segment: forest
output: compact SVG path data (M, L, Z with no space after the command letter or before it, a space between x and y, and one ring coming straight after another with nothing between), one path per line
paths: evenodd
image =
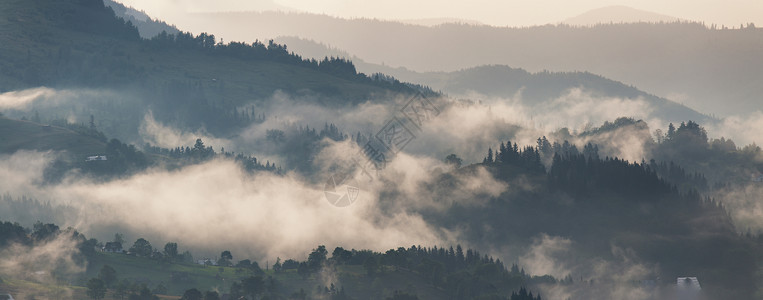
M365 74L347 57L309 58L274 40L225 41L212 33L175 30L147 34L141 31L172 27L156 19L125 18L128 8L103 0L11 0L0 2L0 297L6 292L18 299L466 299L517 300L572 299L674 299L677 278L697 277L706 299L755 299L763 295L760 280L763 244L763 224L758 216L763 168L763 152L749 131L720 130L736 119L722 119L589 72L529 72L513 67L485 66L434 75L454 91L481 85L489 93L452 96L417 82L407 83L387 74ZM337 180L331 175L346 167L353 175L371 143L381 142L386 163L369 179ZM339 207L327 200L330 193L353 195L353 205ZM433 116L410 103L417 99L433 107ZM575 32L571 27L532 28ZM399 147L401 131L411 137ZM690 28L697 25L680 23L667 26ZM589 30L614 30L602 25Z

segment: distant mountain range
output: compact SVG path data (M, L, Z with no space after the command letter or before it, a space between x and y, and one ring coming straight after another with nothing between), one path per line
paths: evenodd
M475 20L456 18L426 18L422 19L402 19L397 21L407 24L425 26L436 26L444 24L453 23L459 24L480 25L485 25L482 22Z
M344 50L371 63L402 67L420 72L437 71L453 71L483 65L506 65L534 72L546 70L557 72L585 71L630 84L656 95L683 103L699 110L720 115L739 114L759 110L763 86L763 60L758 58L763 51L763 29L750 26L743 29L709 28L702 24L685 22L609 24L582 28L565 25L550 25L525 28L507 28L462 24L443 24L431 27L368 19L342 19L329 16L303 13L263 12L196 13L192 15L194 22L183 29L195 32L207 31L227 40L250 41L265 40L282 36L294 36L315 41ZM634 18L646 18L654 15L636 13ZM589 16L599 15L602 11L594 11ZM650 17L649 20L668 20ZM610 8L602 12L621 9Z
M143 11L139 11L131 7L127 7L120 3L110 0L104 0L104 4L109 7L112 8L117 16L125 20L130 22L138 28L141 37L146 38L150 38L155 36L164 31L170 34L174 34L180 31L177 28L162 21L153 19Z
M503 65L486 65L449 72L419 72L366 62L343 51L315 42L293 37L280 37L276 41L290 46L291 50L306 56L319 59L326 56L346 57L353 60L359 71L369 74L378 73L388 74L400 80L421 84L456 97L464 96L473 93L489 98L513 99L516 95L521 94L522 103L531 107L539 106L563 96L572 89L580 88L591 93L597 97L613 97L632 100L641 99L649 103L653 110L643 116L676 122L687 120L696 120L703 123L710 121L709 117L693 109L661 97L656 96L620 82L587 72L540 72L532 73L520 68L514 68Z
M218 40L210 35L165 35L153 40L142 40L137 29L99 1L13 0L0 2L0 93L44 86L61 90L89 91L64 107L52 105L36 107L42 119L58 118L62 115L69 115L78 120L84 120L93 115L104 123L99 126L107 135L125 140L135 140L139 125L147 111L151 111L159 122L170 123L183 129L194 130L202 127L221 135L246 125L254 118L241 119L242 107L264 103L277 92L326 105L351 105L372 99L380 102L399 93L412 94L416 90L399 82L379 81L357 74L351 62L341 60L310 62L288 52L284 46L271 43L218 45Z
M625 6L608 6L602 8L591 10L577 16L569 18L560 23L575 26L591 26L600 24L617 23L639 23L643 22L648 23L669 23L679 21L679 18L637 9Z

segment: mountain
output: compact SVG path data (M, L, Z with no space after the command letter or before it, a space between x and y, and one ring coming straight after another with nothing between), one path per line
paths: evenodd
M383 74L364 75L345 58L304 59L277 42L223 43L214 34L165 33L143 40L137 28L99 0L9 0L0 2L0 85L3 114L22 120L0 119L0 150L10 153L0 164L3 209L37 208L46 215L64 205L60 226L36 222L30 230L10 222L0 222L0 288L29 292L17 298L98 298L104 296L150 299L156 293L200 299L198 288L232 293L232 298L363 299L534 299L525 288L548 299L667 299L680 275L701 278L703 295L710 299L753 299L760 289L758 276L763 235L739 234L749 228L760 230L757 200L761 186L747 174L763 170L759 146L737 147L731 140L709 138L706 130L695 122L664 126L632 118L610 118L599 127L587 126L584 130L522 128L513 120L525 117L567 121L600 113L622 115L621 102L649 104L630 110L702 117L684 107L591 72L547 72L497 65L463 68L456 72L398 72L423 78L458 95L480 90L479 98L501 98L496 102L438 99L410 95L439 96L419 85L404 83ZM345 177L346 194L362 195L353 207L338 208L320 198L336 189L334 174L348 172L341 163L357 159L377 171L358 172L358 187ZM243 141L243 148L266 152L266 159L229 152L198 137ZM105 136L121 138L147 134L171 146L140 144L142 149ZM45 164L48 156L18 149L68 151L74 157ZM499 107L509 93L520 94L529 111ZM113 236L127 253L107 253L95 250ZM607 106L592 100L582 106L570 106L566 99L611 98ZM89 161L85 155L102 150L108 160ZM388 47L415 46L427 41L402 41ZM229 266L200 267L191 252L204 263ZM32 217L3 211L10 218ZM338 128L336 116L350 120ZM270 154L278 155L278 167L270 162ZM481 163L470 157L475 147ZM717 173L706 177L695 170ZM333 48L324 53L345 54ZM105 281L117 284L107 291ZM154 133L140 132L153 125ZM189 251L180 255L178 244ZM192 136L190 146L182 135Z
M379 73L388 74L403 81L417 83L456 97L468 97L474 93L479 97L513 99L516 95L521 94L522 104L532 107L539 107L568 94L571 89L582 89L601 101L611 98L631 99L632 100L641 99L647 102L652 110L640 117L647 118L657 118L675 123L685 120L696 120L703 123L711 121L709 117L686 106L640 90L635 87L587 72L551 72L547 71L532 73L522 69L501 65L488 65L469 68L451 72L418 72L402 68L396 68L367 62L342 50L330 47L316 42L294 37L279 37L276 41L289 45L292 49L309 57L319 58L327 56L345 57L352 60L359 70L368 74Z
M239 122L235 116L242 107L262 104L277 91L311 102L334 106L361 103L369 99L388 99L398 93L415 93L414 89L400 82L378 81L357 73L353 64L345 60L310 61L288 51L286 46L272 43L244 43L221 44L213 35L163 34L149 40L141 38L137 28L119 18L99 0L34 0L30 1L13 0L0 2L0 92L45 86L60 89L87 91L72 104L72 113L81 120L93 115L107 123L100 126L108 135L127 140L135 140L141 119L150 110L157 120L193 130L201 128L223 135L248 124ZM40 109L42 119L53 119L57 113L54 109L44 113ZM109 94L92 96L100 92Z
M431 27L451 23L459 24L480 25L484 25L480 21L467 19L453 18L426 18L422 19L402 19L397 21L407 24L425 26Z
M608 6L589 11L574 17L568 18L560 23L573 26L591 26L610 23L670 23L679 21L679 18L669 16L642 10L640 10L625 6Z
M87 134L82 131L78 132L71 129L58 126L53 126L49 124L42 124L29 121L14 120L3 117L0 117L0 153L9 154L22 150L33 151L59 151L66 152L76 158L83 160L88 156L95 155L99 155L105 152L106 148L106 142L91 134Z
M162 21L156 20L153 19L144 12L136 10L131 7L127 7L120 3L110 0L104 0L105 5L113 9L116 15L126 21L130 22L135 26L136 26L142 38L152 38L164 31L170 34L175 34L179 32L177 28Z
M453 71L483 65L508 65L534 72L548 71L557 72L586 71L636 86L653 94L682 103L704 112L711 112L721 115L742 114L758 110L763 87L760 83L763 79L763 60L758 59L758 53L763 52L763 29L748 25L743 28L728 29L687 22L610 24L577 28L567 25L550 25L525 28L505 28L459 24L444 24L432 27L409 25L398 22L363 19L341 19L328 16L302 13L252 12L225 13L193 14L193 22L184 23L182 27L195 32L207 31L229 40L265 40L281 36L294 36L323 43L346 51L368 62L406 68L420 72L433 71Z

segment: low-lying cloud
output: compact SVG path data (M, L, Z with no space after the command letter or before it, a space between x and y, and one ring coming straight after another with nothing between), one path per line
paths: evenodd
M0 271L2 274L37 282L54 283L60 278L67 278L72 275L80 273L85 271L85 265L81 258L77 259L81 255L78 248L78 242L73 238L69 232L63 232L51 240L31 245L12 244L0 251Z
M44 87L37 88L18 91L13 91L0 94L0 109L25 109L33 102L39 99L44 99L53 97L55 95L59 94L56 90Z
M96 182L71 175L62 185L39 185L38 178L51 158L50 153L24 152L5 157L0 166L0 176L4 190L75 207L79 211L78 218L60 226L74 226L90 237L112 238L114 228L123 228L131 240L144 236L160 248L166 241L178 241L182 247L198 250L201 254L214 254L226 248L244 257L273 259L277 256L301 258L309 250L320 244L350 248L382 250L412 244L432 245L456 244L457 233L430 226L414 208L436 205L430 200L420 200L413 196L422 194L416 188L420 182L429 181L427 171L419 168L443 167L440 162L423 158L422 163L416 163L418 158L402 156L390 165L390 172L394 172L394 176L383 176L378 180L363 186L363 198L351 206L339 209L323 199L323 185L310 183L295 173L280 175L267 172L248 173L232 160L219 159L170 171L156 168L122 179L105 182ZM379 191L390 186L399 186L402 200L394 209L383 209L379 202ZM462 181L465 186L490 183L489 174L483 172L476 175L484 178L467 178ZM35 162L22 173L18 166L30 161ZM502 187L494 180L494 193L499 193Z
M154 146L170 149L181 146L191 146L195 144L196 140L200 138L208 145L213 145L219 149L221 147L231 149L233 142L227 139L215 137L202 129L192 132L184 131L167 126L159 122L154 117L150 111L145 114L144 119L139 129L139 133L144 143L148 143Z
M606 259L598 257L594 258L581 254L574 241L569 238L541 234L535 238L525 254L519 257L520 264L531 274L548 274L567 281L559 283L539 285L544 299L624 299L628 300L647 299L662 299L663 293L657 287L658 268L641 262L633 251L611 244L611 258Z

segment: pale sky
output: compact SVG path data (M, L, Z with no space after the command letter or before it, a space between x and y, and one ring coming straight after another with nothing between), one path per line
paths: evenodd
M149 15L172 23L178 11L189 12L272 10L276 7L289 7L299 11L321 13L344 18L354 18L359 17L385 19L460 18L498 26L526 26L558 23L566 19L597 8L616 5L622 5L688 20L704 21L707 25L714 24L737 27L742 23L754 22L759 28L763 23L763 0L451 0L447 1L437 0L116 0L129 6L146 11Z

